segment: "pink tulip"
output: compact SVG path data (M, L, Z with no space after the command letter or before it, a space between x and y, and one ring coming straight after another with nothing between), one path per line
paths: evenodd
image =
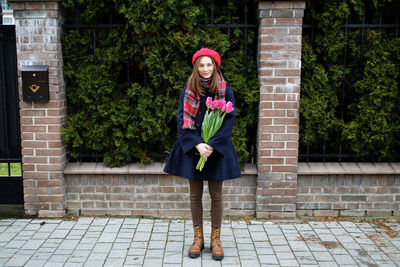
M228 103L226 105L226 112L229 113L233 111L234 111L233 104L232 102L228 101Z
M211 97L207 97L206 104L207 107L209 108L212 101L212 98Z
M218 105L217 101L215 100L213 101L211 101L210 106L211 109L213 109L217 107Z
M218 108L221 109L225 106L226 102L225 100L219 100L218 103Z

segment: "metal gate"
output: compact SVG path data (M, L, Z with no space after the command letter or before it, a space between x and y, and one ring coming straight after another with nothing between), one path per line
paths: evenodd
M15 25L0 25L0 204L23 204L23 185L21 165L21 140L19 114L17 76L16 51L16 46Z

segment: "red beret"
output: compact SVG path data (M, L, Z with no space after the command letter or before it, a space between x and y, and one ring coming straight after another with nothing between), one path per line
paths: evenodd
M195 62L198 57L204 56L208 56L214 59L215 62L217 66L218 69L221 64L221 60L219 54L214 50L206 48L202 48L196 52L193 56L192 61L193 67L195 63Z

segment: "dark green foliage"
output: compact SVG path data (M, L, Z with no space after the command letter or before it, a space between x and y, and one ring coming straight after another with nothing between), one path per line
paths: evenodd
M305 15L304 24L314 24L314 36L310 29L305 29L303 35L301 97L300 108L300 145L303 149L307 145L318 154L322 145L326 143L328 152L338 153L339 142L342 146L342 152L356 154L362 156L371 156L376 160L387 160L386 155L398 153L400 147L400 143L398 138L400 121L399 70L400 39L396 37L394 29L383 30L375 29L367 29L364 33L364 38L362 44L362 30L358 28L348 29L347 35L340 25L346 23L346 15L349 23L361 23L364 11L366 14L366 23L379 23L379 12L383 13L384 23L394 23L399 4L394 1L340 0L328 0L322 1L308 0Z
M207 47L217 50L222 57L221 71L228 82L234 89L238 114L233 133L233 140L242 164L248 161L250 152L254 149L258 112L258 84L255 58L257 46L256 30L248 32L247 81L244 77L244 31L237 29L232 31L229 38L225 30L199 26L209 23L209 9L211 1L195 2L191 0L143 1L128 0L120 1L98 1L62 0L69 23L75 23L75 10L79 10L78 22L93 25L108 23L109 14L113 12L113 23L120 23L126 26L106 29L91 27L77 30L71 29L65 31L62 38L64 62L64 71L67 82L68 106L68 120L63 132L72 156L76 157L79 152L88 153L104 153L104 163L110 167L123 165L132 162L151 162L151 154L167 154L171 149L176 139L176 117L179 93L186 82L192 70L191 59L193 53L202 47ZM237 14L243 12L240 8L241 0L232 1L223 9L216 4L215 9L216 14L222 10L228 14ZM235 23L236 16L216 16L216 23Z
M354 84L354 90L358 96L350 106L350 110L353 116L353 120L346 124L343 131L343 135L350 143L352 150L360 154L365 153L374 154L379 157L383 157L388 153L396 153L395 149L399 144L400 117L399 116L399 97L400 97L398 84L399 70L398 60L400 53L399 39L383 39L381 34L370 30L367 37L369 45L368 50L365 54L365 65L362 78Z
M336 117L336 109L338 105L337 88L338 83L342 74L338 67L336 66L330 70L325 71L325 69L317 60L316 56L307 42L303 42L303 54L302 71L303 75L302 80L302 93L301 102L299 110L302 120L301 128L300 129L301 141L308 145L319 140L328 140L329 136L338 125L338 121ZM332 83L332 79L336 79L336 83Z

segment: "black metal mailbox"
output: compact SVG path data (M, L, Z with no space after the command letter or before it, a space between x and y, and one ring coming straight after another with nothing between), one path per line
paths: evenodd
M24 101L47 102L49 101L49 91L48 70L48 66L44 65L40 65L28 66L21 66L22 83L23 99Z

